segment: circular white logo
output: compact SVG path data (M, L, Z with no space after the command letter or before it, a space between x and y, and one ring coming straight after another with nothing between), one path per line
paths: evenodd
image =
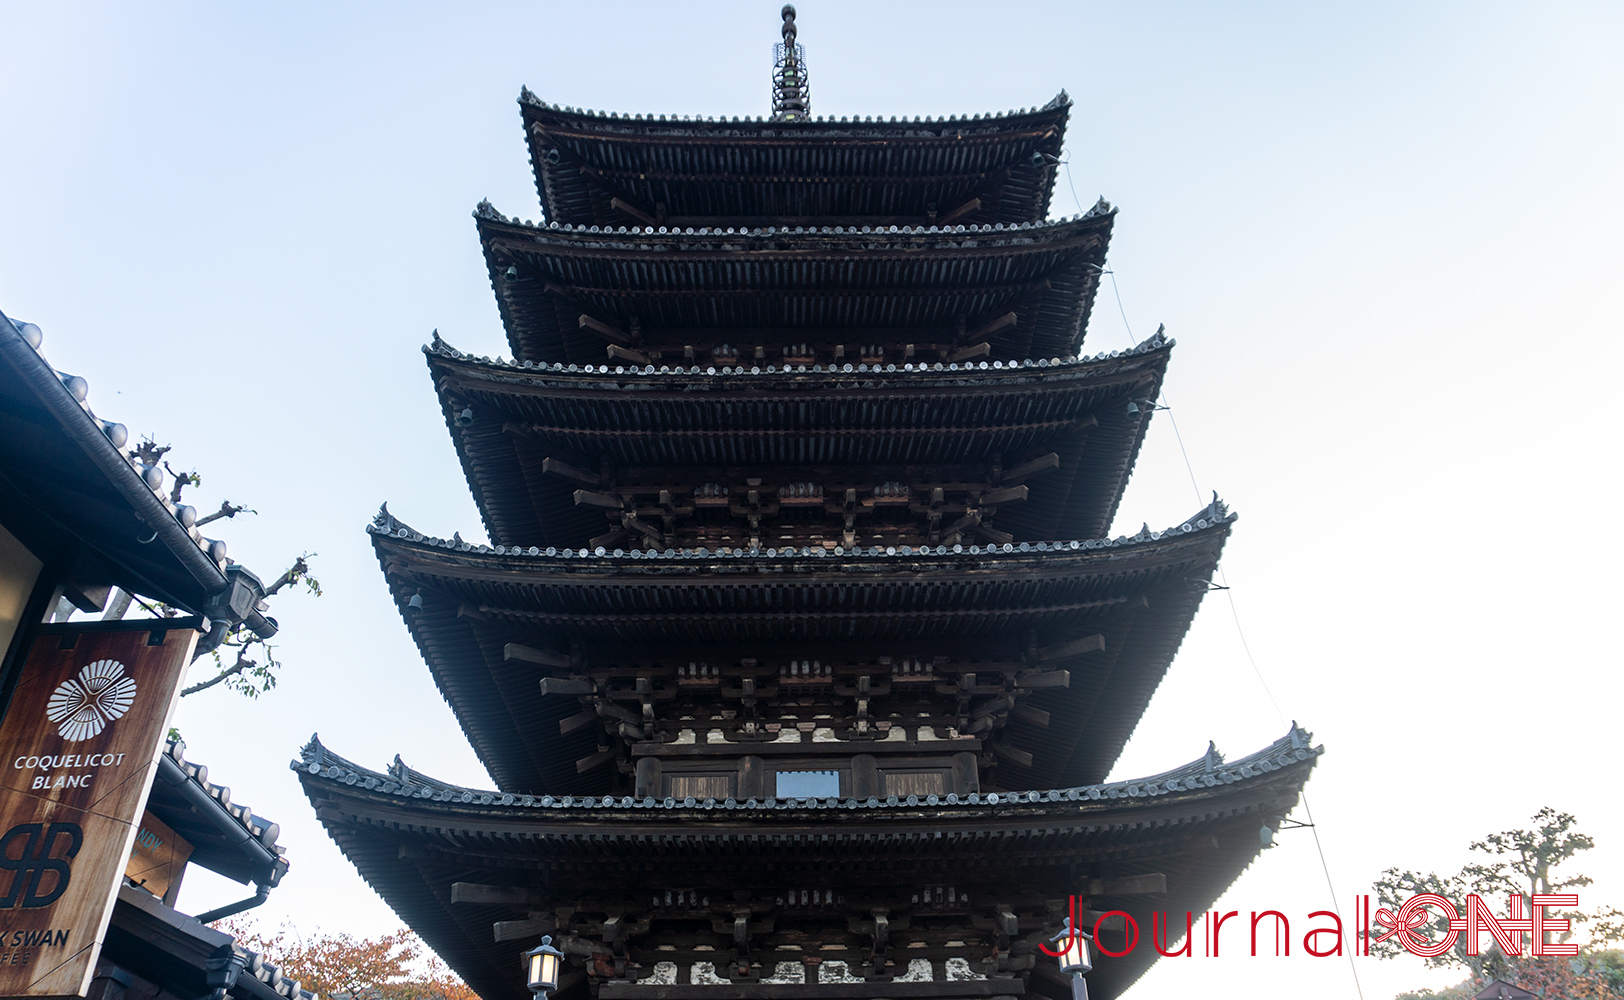
M125 675L125 666L111 658L93 662L82 668L77 677L65 681L56 688L47 703L46 713L49 720L58 724L58 734L71 743L96 736L110 723L124 716L135 699L137 687L133 679Z

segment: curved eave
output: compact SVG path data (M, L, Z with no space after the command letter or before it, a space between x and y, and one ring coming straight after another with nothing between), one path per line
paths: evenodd
M438 342L425 350L447 426L490 537L503 544L577 546L604 529L602 513L573 502L580 482L540 471L549 457L592 471L606 458L618 467L760 467L871 466L877 469L1001 460L1006 469L1053 450L1061 465L1033 479L1030 497L999 512L997 526L1022 541L1069 536L1095 537L1108 530L1148 426L1150 407L1130 415L1125 400L1158 397L1173 343L1159 335L1130 351L1070 362L1046 361L995 368L910 364L846 372L742 368L711 374L587 366L512 364L469 357ZM475 408L472 422L457 422L465 406Z
M625 643L730 645L759 655L784 642L999 643L1015 651L1100 633L1106 649L1057 662L1071 672L1071 686L1038 692L1029 701L1055 719L1048 730L1015 720L1005 728L1007 742L1034 755L1030 768L1008 763L999 775L1005 787L1099 780L1109 771L1180 645L1214 571L1234 516L1217 505L1176 529L1121 539L1028 546L1029 551L837 556L664 554L648 557L547 554L431 540L386 516L369 530L392 593L432 675L491 776L504 790L607 791L603 774L576 775L572 762L593 752L597 737L588 729L560 737L557 723L578 710L571 699L542 697L538 681L552 671L503 658L508 642L566 651L574 641L588 649ZM410 613L409 601L420 593L423 609Z
M1033 164L1033 153L1060 157L1071 101L1063 94L1042 108L1007 113L909 121L837 121L820 118L793 122L620 115L551 106L525 91L520 106L537 187L549 220L587 225L622 224L634 218L612 204L616 197L648 215L662 205L669 219L866 218L925 222L932 211L942 215L976 197L981 203L958 219L967 223L1036 221L1046 216L1055 178L1055 163Z
M385 571L423 589L426 602L436 590L486 614L534 621L586 638L653 641L676 634L695 641L896 641L952 635L982 635L1049 625L1052 618L1110 607L1190 566L1215 559L1231 528L1229 516L1213 523L1111 541L1021 543L1018 551L1005 552L992 545L938 553L936 548L842 555L824 549L644 553L637 550L547 550L461 545L369 528ZM698 623L703 617L730 624ZM822 623L839 623L826 633Z
M1013 310L1021 318L987 337L993 358L1012 359L1074 356L1081 344L1107 252L1115 211L1102 204L1085 216L1063 222L1003 227L899 228L897 232L800 232L771 228L731 234L718 230L660 234L629 226L597 234L577 228L527 225L483 205L475 215L489 272L514 356L531 361L593 362L605 358L605 342L578 325L583 312L626 329L634 315L642 323L652 347L678 330L691 339L735 340L748 331L855 331L885 330L884 339L950 341L957 319L976 324Z
M526 916L502 907L450 903L450 882L464 880L529 887L549 884L562 901L584 885L603 891L604 862L631 879L659 877L679 858L686 877L772 864L779 855L792 855L796 864L859 872L873 885L910 884L951 873L962 884L1061 883L1108 863L1123 872L1156 871L1166 875L1169 893L1152 897L1100 897L1093 905L1128 910L1148 929L1148 911L1203 911L1259 854L1258 826L1275 825L1294 806L1323 748L1312 746L1310 733L1296 729L1259 753L1228 763L1212 756L1154 778L1035 792L953 804L834 800L756 803L615 799L556 799L401 783L394 774L370 771L331 755L314 741L292 765L326 829L371 885L484 997L518 996L513 960L526 943L494 944L489 930L492 921ZM1129 959L1101 963L1089 979L1091 991L1114 996L1145 971L1154 952L1142 947ZM1019 858L1017 869L1001 871L997 857Z
M39 554L81 559L87 567L96 562L105 579L86 579L84 583L110 583L193 613L201 613L227 584L223 564L208 556L209 540L179 522L176 504L146 483L132 456L111 441L109 433L124 434L124 427L102 419L68 390L64 380L74 377L54 370L7 316L0 312L0 506L9 529ZM71 552L76 543L86 551Z

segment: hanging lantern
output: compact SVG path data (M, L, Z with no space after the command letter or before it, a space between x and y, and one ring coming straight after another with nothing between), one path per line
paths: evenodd
M529 988L534 996L539 998L554 991L558 988L563 953L552 945L552 936L544 936L541 944L522 954L525 965Z
M1065 919L1063 929L1050 941L1060 944L1058 962L1061 972L1072 975L1082 975L1088 973L1092 968L1088 946L1089 935L1085 932L1072 930L1070 916Z

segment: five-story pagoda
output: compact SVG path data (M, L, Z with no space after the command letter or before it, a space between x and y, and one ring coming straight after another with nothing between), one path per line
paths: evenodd
M468 789L439 782L402 763L371 772L312 741L295 765L324 825L372 886L487 1000L525 996L520 954L549 934L566 955L562 1000L732 1000L744 997L1069 997L1074 984L1036 946L1059 932L1070 895L1080 895L1105 949L1123 950L1129 914L1148 932L1154 910L1201 912L1261 850L1260 832L1290 811L1318 753L1301 730L1238 762L1215 753L1145 780L1105 782L1207 590L1234 517L1218 501L1167 531L1106 538L1158 395L1173 343L1158 335L1131 351L1079 356L1115 215L1105 201L1074 219L1047 220L1071 100L999 115L886 121L812 118L793 8L785 7L771 117L750 120L608 114L550 105L524 90L519 101L546 221L532 225L480 204L475 219L514 360L469 357L436 339L424 352L448 427L493 545L426 537L382 510L369 531L392 593L431 673L498 788ZM1095 998L1119 995L1156 957L1146 943L1124 958L1101 958L1086 980Z

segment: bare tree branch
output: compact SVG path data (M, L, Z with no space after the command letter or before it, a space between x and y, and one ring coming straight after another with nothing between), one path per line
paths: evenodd
M243 647L239 652L235 663L230 667L222 670L210 679L183 689L181 696L185 697L206 690L246 671L258 667L257 663L247 658L247 648Z
M170 496L171 502L177 504L181 503L182 491L185 487L201 485L201 478L195 469L188 473L178 473L170 466L168 462L164 461L163 465L173 478L174 483Z
M194 524L199 527L222 518L234 518L237 514L242 512L257 513L243 505L236 505L227 500L223 500L219 510L213 513L198 519ZM177 484L177 493L180 488Z

